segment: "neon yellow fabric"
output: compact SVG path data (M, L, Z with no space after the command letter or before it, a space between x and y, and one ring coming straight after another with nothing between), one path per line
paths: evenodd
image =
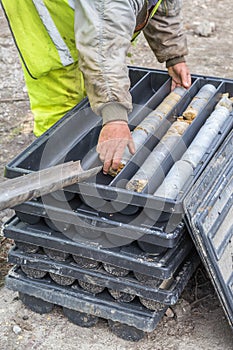
M35 80L31 78L27 71L23 66L26 83L30 100L31 109L34 115L34 135L39 136L43 133L56 122L85 97L85 92L83 78L82 74L78 68L76 63L60 69L50 71L47 75Z
M62 67L62 64L58 52L41 20L32 0L1 0L6 13L15 41L20 53L22 60L32 76L37 79L53 69L58 69ZM66 0L48 1L48 0L44 2L48 9L60 33L70 50L74 61L77 61L78 57L74 39L74 11L71 9Z
M43 0L58 30L69 49L75 62L65 67L62 64L56 48L52 41L31 0L3 0L2 3L5 11L20 54L27 88L30 101L31 109L34 115L34 132L36 136L40 136L44 132L85 97L85 91L83 77L77 65L78 55L75 45L74 34L74 12L68 4L67 0Z

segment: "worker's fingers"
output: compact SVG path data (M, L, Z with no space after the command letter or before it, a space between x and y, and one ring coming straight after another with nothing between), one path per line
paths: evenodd
M177 64L168 68L168 72L172 79L171 91L172 89L173 91L175 87L183 86L185 88L189 88L191 85L191 76L188 68L185 62L180 62L182 63L177 63Z
M99 151L99 159L100 159L103 164L106 158L106 154L107 150L104 148L102 148L100 153Z
M102 142L100 146L98 147L99 155L100 160L104 163L103 167L103 171L106 175L111 167L114 171L118 169L120 165L124 151L128 143L129 150L133 155L135 152L135 148L134 143L132 139L129 141L126 139L114 139L108 141Z
M114 153L114 149L111 144L111 141L107 141L103 143L102 155L100 155L100 158L103 163L103 173L106 174L107 174L111 166Z
M131 134L128 126L126 122L110 122L105 125L102 129L99 138L97 147L97 151L101 160L104 164L103 167L103 171L105 174L109 172L110 166L113 170L117 170L119 166L125 149L128 144L130 152L134 153L135 151Z
M173 79L172 80L171 87L171 91L173 91L177 86L178 88L178 86L177 82Z
M191 74L190 74L188 70L187 77L187 86L189 89L192 84Z
M191 84L191 78L189 73L190 72L186 70L188 69L182 69L180 73L180 77L182 86L186 88L189 88Z
M128 143L128 148L131 154L133 155L136 151L135 145L133 140L132 137L131 138Z
M128 140L121 140L121 141L117 146L113 155L111 168L114 170L117 170L119 168L123 154L128 142Z
M113 170L117 170L119 167L121 162L122 156L127 145L128 140L120 139L115 139L108 141L104 142L104 147L102 148L102 152L100 156L101 157L104 164L103 167L103 171L106 175L111 167ZM104 154L104 150L105 148L105 152Z
M105 175L108 174L110 167L111 169L112 159L107 159L109 160L105 160L103 164L103 172Z
M103 149L102 144L102 143L98 141L98 143L96 147L96 151L99 155L99 158L101 154Z
M99 155L99 159L100 159L103 164L106 158L106 155L107 149L104 144L105 143L98 143L96 150Z

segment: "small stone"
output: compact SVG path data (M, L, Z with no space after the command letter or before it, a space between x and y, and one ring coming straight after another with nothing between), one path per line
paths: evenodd
M173 318L175 315L172 309L170 307L166 310L165 315L169 318Z
M17 325L14 325L13 328L13 332L17 335L21 333L22 331L21 327Z
M216 30L216 26L214 22L204 21L198 25L195 29L194 31L195 33L196 34L203 37L208 37Z
M25 315L21 318L24 320L28 320L30 318L26 315Z

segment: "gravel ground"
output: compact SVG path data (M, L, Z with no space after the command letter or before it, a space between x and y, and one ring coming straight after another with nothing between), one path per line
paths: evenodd
M93 329L81 328L71 323L64 317L58 307L48 315L42 315L36 314L24 307L18 299L17 294L2 287L4 276L9 268L6 262L7 251L13 243L0 237L1 241L0 261L1 265L0 274L0 348L4 350L38 349L42 350L53 349L59 350L78 349L82 350L92 349L127 350L131 349L160 350L194 350L199 349L228 350L232 349L233 339L231 330L209 280L205 275L202 265L190 281L178 303L172 309L169 315L165 316L154 332L149 334L142 340L136 344L119 339L109 331L106 322L102 319ZM190 52L187 60L191 73L218 77L233 78L233 44L231 34L231 23L233 15L233 9L231 0L222 0L216 1L213 7L213 1L187 0L184 4L183 14ZM17 53L5 20L0 9L0 137L0 182L4 181L3 172L5 164L32 142L34 138L32 131L33 122L23 78ZM141 36L137 45L130 50L131 56L128 60L130 65L149 67L164 69L164 65L158 64L144 40ZM10 210L0 211L0 223L5 222L14 212ZM198 35L198 31L204 32L211 31L209 38Z

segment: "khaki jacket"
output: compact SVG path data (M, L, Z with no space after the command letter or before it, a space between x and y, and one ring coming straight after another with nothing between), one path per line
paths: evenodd
M126 60L127 55L136 26L140 25L145 19L149 5L147 0L94 0L90 1L84 0L75 0L75 31L76 45L79 52L79 66L84 76L86 91L90 101L91 106L95 113L103 116L103 124L109 121L114 120L127 120L127 115L132 109L132 105L131 96L129 92L130 84ZM145 36L158 61L167 63L167 67L176 63L184 61L184 57L187 53L186 39L182 27L182 21L180 12L181 8L181 0L163 0L156 13L143 30Z

